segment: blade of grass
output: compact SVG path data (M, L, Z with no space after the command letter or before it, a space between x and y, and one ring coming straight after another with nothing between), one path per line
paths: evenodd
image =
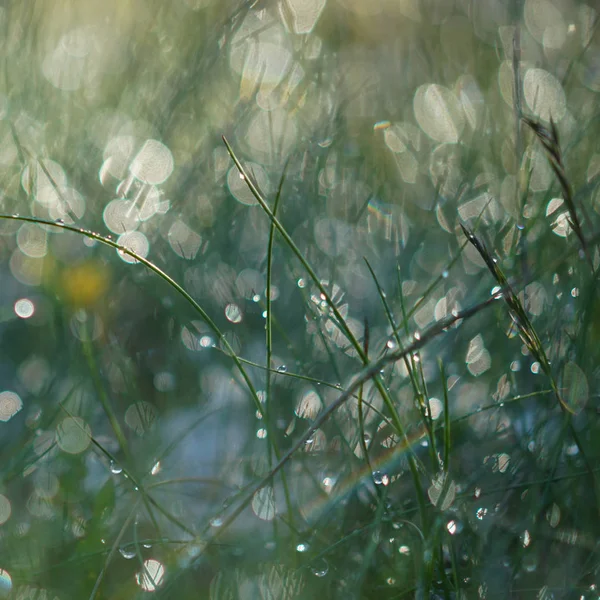
M236 353L221 330L205 311L181 285L151 261L139 255L131 249L121 245L109 238L84 228L60 222L56 222L29 216L0 214L0 219L13 220L58 228L84 236L99 242L116 250L120 253L128 256L134 259L156 274L186 300L208 326L225 348L229 356L234 362L249 389L257 411L264 417L264 408L258 396L255 386ZM272 434L267 423L268 435Z
M460 320L468 318L486 308L497 299L493 297L481 303L473 306L444 319L425 331L421 337L403 350L383 356L368 365L357 374L354 380L344 392L318 416L297 441L285 454L272 470L254 485L250 486L248 495L232 512L224 521L219 530L213 533L213 539L220 535L250 503L254 493L260 490L272 480L273 476L283 468L294 454L304 447L305 443L315 431L322 427L329 417L355 393L363 383L375 376L382 368L404 358L407 355L420 349L432 339Z
M522 117L523 121L531 128L544 148L549 162L560 184L563 194L563 199L567 207L570 217L569 222L579 241L584 254L593 271L593 263L577 212L571 185L567 177L565 168L563 162L558 131L553 119L550 117L550 130L537 121L527 117Z
M272 342L272 301L271 297L273 253L275 233L275 228L273 223L271 223L267 251L267 266L266 289L265 299L266 305L266 364L268 368L265 373L266 379L265 393L266 397L265 402L266 406L265 415L265 420L271 423L271 408L272 404L271 389L271 376ZM285 473L282 471L282 482L290 527L292 534L292 544L295 548L295 542L293 534L294 528L294 517L289 487ZM286 161L281 176L273 207L273 215L277 213L282 190L284 183L289 161ZM276 446L274 446L275 455L278 460L280 456ZM272 467L272 459L270 451L269 454L269 466ZM273 526L277 527L277 520L273 519Z
M251 179L225 137L223 136L223 141L230 155L248 188L259 204L262 209L277 229L284 240L300 262L323 296L335 317L335 321L342 332L351 344L364 365L369 364L361 346L344 319L322 282L281 223L271 210L261 192ZM380 377L378 372L373 374L373 380L386 405L398 434L402 437L406 437L404 429L394 405ZM408 460L416 489L420 487L416 466L411 455ZM425 506L422 504L422 514L425 519Z

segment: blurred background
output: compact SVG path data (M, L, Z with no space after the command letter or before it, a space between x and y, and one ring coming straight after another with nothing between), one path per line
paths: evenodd
M592 240L598 223L600 48L597 7L576 0L160 0L8 2L0 7L0 210L5 216L35 216L48 224L0 219L0 596L10 598L132 598L139 596L234 598L598 598L598 511L596 475L600 322L595 284L599 258ZM331 312L326 296L279 233L270 251L271 223L226 150L223 134L272 208L278 196L277 216L369 359L379 358L458 311L487 300L497 284L459 226L466 223L486 243L524 303L572 411L561 411L548 379L512 324L505 304L499 301L428 342L418 353L382 369L381 380L406 430L404 439L390 424L389 408L372 382L342 406L230 524L226 510L243 499L362 368L363 360ZM542 147L520 120L522 114L559 131L562 158L591 249L591 267L582 259L564 198ZM205 312L201 315L172 285L128 254L62 225L90 230L146 258L183 287ZM446 409L451 426L451 456L431 446L441 438Z

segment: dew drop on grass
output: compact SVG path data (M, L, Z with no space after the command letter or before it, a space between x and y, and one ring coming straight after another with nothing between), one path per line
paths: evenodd
M449 274L448 270L443 270L441 275L444 279L448 278Z
M277 371L281 373L283 373L287 372L287 366L285 365L281 365L277 367Z
M329 570L329 566L326 560L322 558L317 560L316 562L311 565L311 570L313 574L317 577L321 578L327 575Z
M135 550L130 549L126 547L122 547L118 549L120 553L123 557L124 558L128 560L133 559L136 555L136 554Z
M305 553L310 549L310 545L309 544L305 542L300 542L296 547L296 551L299 553Z
M123 469L122 466L114 461L111 461L110 466L110 471L114 474L118 474L122 473Z
M210 520L210 525L213 527L218 528L222 526L223 524L223 519L220 517L216 517Z
M374 483L377 485L388 486L390 482L390 478L387 474L380 471L374 471L372 474Z

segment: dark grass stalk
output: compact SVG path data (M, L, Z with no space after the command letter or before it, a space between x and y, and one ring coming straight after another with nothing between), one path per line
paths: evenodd
M573 192L564 166L560 144L558 131L553 119L550 117L550 129L543 126L540 122L527 117L522 117L523 121L531 128L544 148L546 155L554 173L559 182L563 194L563 198L569 213L569 222L579 241L583 252L593 272L593 263L583 231L581 223L576 209Z

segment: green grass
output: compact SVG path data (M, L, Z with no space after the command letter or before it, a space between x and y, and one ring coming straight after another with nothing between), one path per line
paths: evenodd
M128 3L108 9L126 53L88 55L103 77L73 89L77 53L91 36L101 46L105 30L86 30L83 39L59 37L92 16L71 15L68 25L52 20L41 3L13 4L5 14L6 35L24 28L4 62L6 106L0 220L2 268L0 350L0 410L9 413L16 394L24 406L0 425L0 568L7 582L0 595L9 598L383 598L597 598L599 506L597 425L600 327L596 62L600 46L592 9L547 5L513 3L514 13L478 15L452 3L432 2L423 20L397 12L361 16L340 4L326 6L312 34L292 34L292 14L230 2L167 9L157 1L135 18ZM161 140L176 167L153 187L131 174L145 139ZM155 209L135 223L149 250L125 242L104 207L120 195L132 201L120 220ZM61 79L52 79L49 49L57 39L67 50ZM276 47L270 62L252 63L258 42ZM107 160L109 140L124 155L122 170ZM36 311L26 316L15 302L28 299ZM277 70L286 57L301 70ZM554 27L542 36L542 12Z

